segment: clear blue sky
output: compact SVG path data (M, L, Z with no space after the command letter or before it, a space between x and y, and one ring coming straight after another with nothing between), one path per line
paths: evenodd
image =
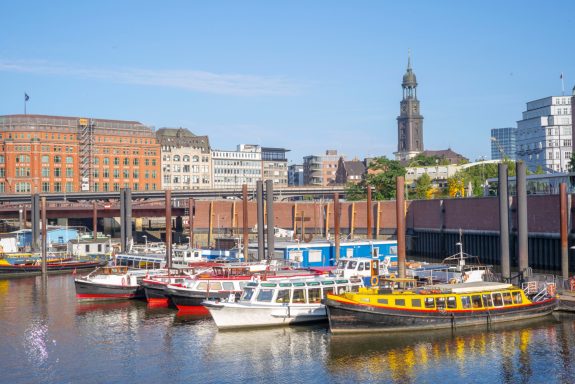
M562 93L560 75L564 73L565 93L570 94L575 81L575 1L346 1L341 0L243 1L11 1L0 3L2 18L0 38L0 115L24 113L24 91L30 96L27 113L132 120L156 127L186 127L198 135L208 135L213 149L232 149L241 142L290 149L289 162L302 163L302 157L334 148L349 158L386 155L390 158L397 147L397 116L402 95L401 82L407 63L407 53L410 48L424 122L424 143L426 150L451 148L472 159L490 155L490 128L515 126L527 101Z

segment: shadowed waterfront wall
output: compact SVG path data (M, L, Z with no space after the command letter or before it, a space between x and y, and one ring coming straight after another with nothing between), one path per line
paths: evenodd
M466 198L408 201L406 222L408 254L441 258L455 252L461 229L465 252L480 256L484 263L500 264L498 197ZM560 214L559 195L528 196L529 263L531 267L541 269L559 269L561 264L560 241ZM274 202L274 223L276 227L295 231L301 235L302 222L305 233L316 238L325 238L327 228L333 239L334 228L333 203L329 201L299 201L295 202ZM242 202L238 200L195 200L194 232L199 236L209 233L210 227L214 236L240 235L243 228ZM365 201L355 202L341 202L340 226L342 237L366 238L367 208ZM396 235L395 201L374 201L371 206L373 235L381 239ZM91 201L83 204L48 202L47 212L50 219L74 218L88 227L92 227L93 205ZM161 223L165 213L164 201L133 201L132 215L146 230L149 219ZM513 195L510 199L509 221L510 225L510 252L512 267L517 264L517 200ZM104 218L116 218L120 216L119 205L112 203L98 203L97 213L100 227ZM187 200L174 200L172 214L187 229L188 204ZM0 206L0 218L19 219L18 207ZM253 229L257 222L256 203L249 201L247 226ZM571 230L572 218L569 214L569 246L573 245ZM573 255L570 262L570 271L574 270ZM30 217L29 204L25 216ZM175 225L176 229L182 231L182 225ZM251 238L256 234L252 231Z

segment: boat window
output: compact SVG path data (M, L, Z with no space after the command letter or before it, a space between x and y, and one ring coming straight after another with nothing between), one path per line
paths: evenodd
M362 262L360 263L358 263L358 269L356 270L360 271L363 271L364 269L364 263Z
M491 295L487 294L483 294L483 303L484 307L489 307L493 306L493 304L492 300Z
M446 298L444 297L437 297L436 300L436 305L437 309L444 309L445 307Z
M223 282L222 285L223 285L223 289L226 290L234 290L234 283L232 282Z
M279 286L282 287L290 287L293 285L290 283L280 283Z
M337 267L339 269L344 269L346 265L347 261L343 260L338 262Z
M523 302L521 293L518 291L514 292L513 293L513 302L516 304L521 304Z
M208 286L208 283L204 281L200 281L196 286L195 289L199 290L206 291Z
M245 288L240 299L242 301L250 301L253 295L255 289L247 287L249 288Z
M305 303L305 291L302 289L295 289L293 290L292 303Z
M360 285L352 285L350 289L351 292L359 292L359 289Z
M348 264L347 269L355 269L357 265L357 261L350 261Z
M241 290L242 289L246 286L246 282L239 282L239 286Z
M395 299L395 305L398 306L405 306L405 299L401 298L403 299Z
M461 305L463 309L466 309L471 308L471 304L470 297L468 296L462 296L460 297L461 303Z
M471 298L472 307L475 308L483 308L481 296L479 295L473 295Z
M323 297L326 298L328 294L334 295L334 288L332 287L324 287L323 290Z
M421 299L412 299L412 307L421 307Z
M321 292L319 288L310 288L308 291L308 299L309 303L320 303L321 299Z
M435 302L433 297L426 297L425 300L425 308L435 308Z
M278 303L284 304L289 303L289 298L290 290L288 289L279 289L277 295L275 302Z
M318 282L311 281L313 282L307 282L306 284L309 286L316 286L320 285L320 283Z
M495 293L492 293L491 295L493 299L493 304L496 308L497 307L503 306L503 301L502 294L499 292Z
M451 296L447 297L447 308L452 308L452 309L456 308L456 297L454 296Z
M256 301L263 302L271 302L273 295L274 290L272 289L260 289L258 293Z
M377 300L379 302L377 303L384 304L388 304L388 299L386 298L382 298Z
M504 305L512 305L512 297L510 292L504 292L503 295L503 299Z
M209 287L209 289L210 291L215 290L222 290L222 284L219 282L210 282Z

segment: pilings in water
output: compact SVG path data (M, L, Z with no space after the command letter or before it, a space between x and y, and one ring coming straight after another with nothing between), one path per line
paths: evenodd
M265 252L264 235L264 220L263 197L263 183L260 179L256 183L257 214L258 250L258 261L262 260Z
M509 233L509 208L508 185L508 172L507 165L501 162L498 166L498 182L499 190L498 189L499 204L500 240L501 269L503 281L509 281L511 276L510 269Z
M561 182L560 187L560 193L559 197L560 201L560 230L561 252L561 266L562 276L565 281L569 278L569 270L568 247L568 213L567 215L568 206L567 201L568 203L566 188L566 184Z
M518 240L518 261L519 273L524 274L529 267L528 258L528 233L527 200L526 177L526 167L524 161L518 161L516 164L516 179L517 201Z
M47 276L47 222L46 201L46 197L41 197L41 230L42 234L41 239L41 272L43 277Z
M405 227L406 223L405 218L405 210L404 187L404 176L398 176L396 180L396 212L397 234L398 269L400 279L406 277L406 244L405 233L406 235Z
M190 248L194 248L194 228L195 206L195 202L194 198L189 198L188 204L189 218L189 240Z
M122 188L120 192L120 219L121 227L120 231L121 243L121 248L122 252L127 252L132 236L132 205L131 190L128 188Z
M367 185L367 195L366 210L367 208L366 217L366 225L367 239L370 240L372 239L372 191L371 186Z
M93 224L93 239L96 240L97 238L97 217L98 219L97 212L98 212L96 200L93 203L93 218L92 216Z
M248 216L248 191L247 184L242 184L242 216L243 238L243 252L244 260L248 262L248 247L249 239Z
M274 211L273 207L274 203L273 188L273 180L266 180L266 194L267 222L267 240L268 260L272 260L275 252L274 245L274 237L275 233L274 228Z
M37 252L39 249L40 227L39 225L40 221L40 198L38 193L31 195L31 227L32 231L31 248L33 252Z
M335 261L337 265L340 255L340 210L339 193L336 192L334 195L334 202L333 200L334 208L334 228L335 250L334 248L335 254Z
M166 230L166 236L165 234L166 242L166 259L167 267L171 269L172 263L172 220L171 216L172 212L171 190L165 190L165 208Z

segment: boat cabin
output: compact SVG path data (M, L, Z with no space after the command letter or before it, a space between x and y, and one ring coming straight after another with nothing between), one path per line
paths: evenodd
M302 281L262 282L259 283L251 282L246 285L238 303L253 303L268 304L273 303L282 305L285 304L320 304L322 299L326 298L328 294L342 294L346 292L357 292L363 284L360 279L350 279L337 278L333 279L329 279Z

